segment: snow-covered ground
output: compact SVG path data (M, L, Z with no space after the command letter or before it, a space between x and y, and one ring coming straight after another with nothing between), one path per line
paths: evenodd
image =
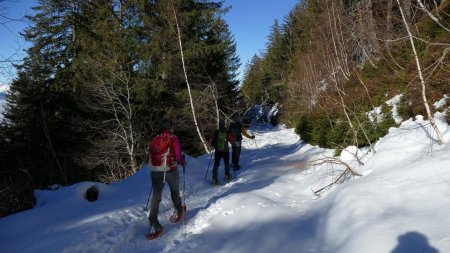
M4 253L29 252L96 252L200 252L246 253L250 252L355 253L450 253L450 144L439 145L427 121L419 117L414 121L410 120L403 122L399 128L394 128L375 145L376 153L359 150L358 156L364 165L359 164L349 152L343 151L341 158L363 176L349 178L343 183L322 191L320 198L313 193L337 179L345 167L336 165L327 165L306 169L306 162L332 155L332 150L321 149L302 142L293 130L282 127L253 127L249 130L256 135L255 141L244 139L241 159L242 169L236 173L236 180L222 186L213 186L204 180L211 155L205 155L195 159L189 157L186 171L184 196L187 207L187 218L184 224L170 224L168 218L172 211L168 188L165 188L160 210L160 221L165 229L163 236L150 242L144 236L148 227L147 213L143 211L149 192L149 170L146 166L126 180L108 185L92 182L85 182L51 191L36 191L38 203L34 209L0 219L0 251ZM95 184L100 190L99 200L91 203L83 198L84 190ZM448 125L438 120L439 126L447 143L450 142L450 130ZM211 168L208 169L208 181L211 176ZM183 189L183 174L179 188ZM218 172L223 176L223 165ZM347 151L357 150L351 147Z
M4 84L0 84L0 93L7 93L5 92L9 91L9 85Z
M2 113L4 110L4 105L6 102L6 94L9 90L9 85L4 85L0 84L0 121L2 118Z

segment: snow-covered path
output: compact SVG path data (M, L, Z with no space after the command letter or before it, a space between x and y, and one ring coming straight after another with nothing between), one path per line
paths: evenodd
M344 152L341 158L363 174L344 184L335 186L325 192L320 199L311 192L330 183L344 169L338 166L324 166L303 170L306 161L327 155L331 156L333 151L318 148L302 142L292 129L264 127L250 129L257 136L256 141L244 139L241 160L242 169L236 173L236 180L221 186L210 185L211 167L206 182L204 178L211 156L205 155L196 159L189 157L186 172L184 197L187 207L187 218L184 224L170 224L168 218L172 212L168 187L165 188L160 208L160 221L165 230L163 236L153 241L148 241L144 236L148 227L147 213L143 211L149 192L149 172L146 166L127 180L107 185L90 182L85 182L51 191L36 191L38 203L34 209L0 219L0 240L1 252L134 252L260 252L399 253L426 252L435 253L450 253L450 216L446 214L450 208L450 146L446 144L441 146L433 145L433 152L426 152L430 149L429 130L416 126L427 123L419 120L402 123L401 128L415 129L408 131L394 129L376 145L377 152L361 158L365 165L360 165ZM99 200L91 203L83 199L83 193L90 185L96 185L100 190ZM446 124L440 124L446 140L450 141L450 130ZM224 173L223 164L219 170L219 179ZM183 175L181 174L181 189L183 189Z
M312 200L311 190L300 191L304 177L300 172L293 169L293 165L300 162L305 153L309 152L308 157L322 153L325 151L302 143L292 130L280 129L276 131L257 131L256 145L253 141L246 140L243 145L245 149L242 154L242 169L237 175L237 180L222 187L211 187L207 184L197 192L191 193L195 201L186 200L195 211L189 215L188 223L183 232L188 235L173 243L167 242L165 252L244 252L257 251L273 252L283 248L273 233L296 234L292 239L301 237L296 226L285 226L305 215L305 203ZM308 225L299 223L297 227ZM181 239L183 247L178 246ZM298 239L296 243L302 243Z

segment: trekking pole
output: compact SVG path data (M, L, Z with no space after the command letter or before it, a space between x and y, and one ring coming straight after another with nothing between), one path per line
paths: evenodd
M256 147L259 151L259 149L255 140L256 139L253 139Z
M183 153L183 160L185 161L185 165L183 167L183 198L182 202L185 207L186 207L186 178L185 171L187 164L187 163L185 159L185 155ZM185 212L183 216L183 221L182 223L185 230L184 234L186 235L186 225L186 212L185 210L182 212Z
M183 205L186 206L186 192L185 188L186 190L185 184L186 186L185 181L186 181L185 178L185 169L186 165L184 166L183 167ZM182 212L185 212L183 216L183 227L186 229L185 224L186 216L186 212L185 210ZM186 232L185 230L185 235L186 233Z
M146 205L143 210L147 212L148 210L149 212L149 208L148 208L151 195L152 191L152 185L150 188L148 199Z
M211 161L212 160L213 152L211 152L211 154L207 169L205 175L205 182L207 177L207 176Z
M183 167L183 202L185 205L185 198L186 194L185 187L185 169L187 165L186 162L184 154L183 156L183 160L185 161L185 165Z

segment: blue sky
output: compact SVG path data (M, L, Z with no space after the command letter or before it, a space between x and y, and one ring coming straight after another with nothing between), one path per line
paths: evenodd
M26 44L19 34L27 25L27 23L23 21L16 21L21 19L23 20L23 16L31 12L31 6L35 5L35 0L7 0L3 1L0 1L0 15L5 16L13 20L8 20L4 18L0 17L0 85L10 82L16 71L8 64L3 62L12 60L16 62L23 58L24 54L23 50L26 48Z
M242 77L245 66L254 54L259 54L264 49L267 42L267 37L275 19L282 20L299 0L225 0L225 6L232 6L231 10L224 15L237 44L237 53L241 60L242 65L239 71L240 73L239 77ZM0 85L10 82L14 75L15 71L2 62L7 58L11 58L14 60L20 60L24 55L22 51L26 48L26 44L18 34L28 25L24 22L14 21L5 24L1 24L3 20L0 19ZM0 2L0 14L5 14L10 18L19 19L25 14L31 12L31 7L37 2L34 0L6 0Z
M242 76L245 66L252 57L264 50L267 42L267 37L270 31L270 27L274 24L274 20L277 19L281 22L284 18L299 0L225 0L225 5L227 6L231 5L231 10L224 16L234 37L237 44L237 53L241 60L242 65L240 69L240 78Z

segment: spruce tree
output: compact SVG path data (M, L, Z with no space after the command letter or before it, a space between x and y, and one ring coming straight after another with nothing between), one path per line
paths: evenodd
M75 23L76 18L75 2L42 0L34 9L37 14L27 17L32 25L24 31L24 38L33 45L27 51L27 55L21 64L17 66L18 75L11 85L11 92L7 99L3 129L4 133L3 141L8 147L8 158L2 168L6 171L4 177L11 181L17 180L13 186L18 199L29 198L32 189L43 188L53 184L69 184L84 176L73 160L73 155L81 145L73 120L77 110L74 100L74 85L71 81L73 73L70 67L75 54L74 45L76 28ZM9 210L15 210L19 204Z

